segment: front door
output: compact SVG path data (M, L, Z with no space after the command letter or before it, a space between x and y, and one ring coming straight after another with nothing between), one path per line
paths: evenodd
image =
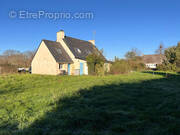
M68 64L68 75L70 75L70 64Z
M80 75L83 75L83 63L80 63Z

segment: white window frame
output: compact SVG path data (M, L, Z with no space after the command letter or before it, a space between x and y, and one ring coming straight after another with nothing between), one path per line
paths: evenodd
M63 69L63 64L59 64L59 68L60 70Z

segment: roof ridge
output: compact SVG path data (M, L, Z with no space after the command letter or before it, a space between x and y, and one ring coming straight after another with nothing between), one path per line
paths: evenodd
M56 41L44 39L41 40L44 41L56 42ZM57 43L58 43L58 42L57 41Z
M161 54L148 54L146 55L142 55L145 56L156 56Z
M78 38L71 37L69 36L65 36L66 39L66 37L70 38L82 41L87 42L91 43L89 41L80 39Z

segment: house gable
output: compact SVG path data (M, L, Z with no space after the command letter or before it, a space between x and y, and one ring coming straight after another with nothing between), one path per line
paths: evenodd
M33 63L34 60L38 60L44 58L45 61L46 57L50 60L54 62L56 62L55 58L53 56L45 44L43 40L42 40L36 52L32 61Z
M32 61L32 65L31 63L32 69L32 73L35 74L57 74L57 66L58 66L56 61L54 57L53 57L51 53L45 44L43 40L40 44L40 45Z

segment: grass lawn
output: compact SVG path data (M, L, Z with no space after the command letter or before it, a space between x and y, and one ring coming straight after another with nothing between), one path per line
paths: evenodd
M166 78L166 76L162 73L154 75L150 73L132 73L128 75L121 75L100 77L90 76L52 76L30 75L16 75L0 76L0 135L120 135L176 135L180 134L180 75L172 74Z

